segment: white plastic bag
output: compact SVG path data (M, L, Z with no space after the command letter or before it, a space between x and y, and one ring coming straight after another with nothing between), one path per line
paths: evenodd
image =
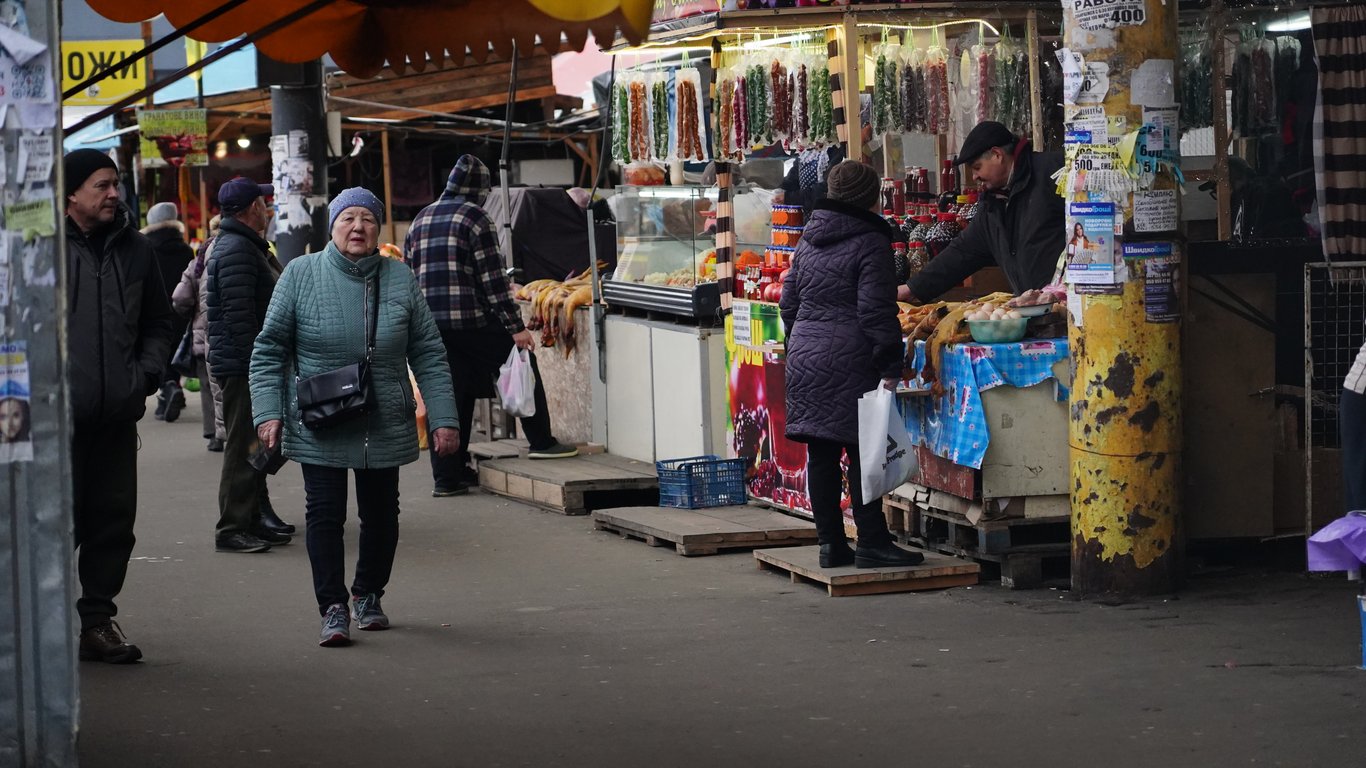
M535 388L535 378L528 352L514 346L510 352L507 360L500 368L497 384L503 411L507 414L518 417L530 417L535 415L536 411L534 392Z
M895 393L880 386L860 397L858 404L860 478L862 490L862 504L869 504L904 483L917 470L917 459L902 416L897 408Z

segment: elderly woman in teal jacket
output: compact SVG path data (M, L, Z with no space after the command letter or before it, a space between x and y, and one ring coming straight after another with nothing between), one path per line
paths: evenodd
M322 624L320 646L349 645L352 618L360 630L383 630L390 624L379 603L392 571L398 537L399 467L419 457L414 396L407 371L412 370L425 399L434 450L443 455L458 449L458 418L441 336L413 274L402 262L382 257L376 248L384 207L370 191L354 187L340 193L329 205L331 241L323 251L291 260L278 282L251 358L250 381L254 419L262 444L271 449L283 443L283 454L301 464L306 494L306 542ZM379 281L379 315L370 372L378 407L357 419L316 430L304 426L298 416L295 377L309 377L356 363L364 357L367 323L375 281ZM343 532L347 506L348 470L354 471L360 529L358 559L350 592L346 589Z

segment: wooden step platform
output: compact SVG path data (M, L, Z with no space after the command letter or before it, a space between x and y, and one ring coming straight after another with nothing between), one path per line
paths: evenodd
M528 450L528 444L524 439L513 438L493 441L475 442L469 443L468 450L476 465L481 462L489 460L509 458L517 458L525 455Z
M793 582L805 581L826 587L830 596L834 597L930 590L978 584L981 566L977 563L935 553L925 553L925 561L921 565L903 568L858 569L852 566L824 570L819 564L819 546L793 548L755 550L754 555L760 569L788 573Z
M651 546L674 545L678 553L685 556L712 555L725 550L808 545L816 542L816 531L812 523L777 512L742 505L697 509L693 510L665 507L631 507L597 510L592 513L595 529L617 533L622 536L639 539Z
M488 491L538 505L568 515L584 515L595 509L623 506L658 504L658 479L653 465L607 454L589 454L566 459L534 460L523 458L505 458L479 462L480 487Z

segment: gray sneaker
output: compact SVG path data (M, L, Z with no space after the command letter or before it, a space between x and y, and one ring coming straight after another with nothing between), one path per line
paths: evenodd
M578 448L574 446L565 444L559 442L555 442L550 446L540 449L532 449L528 451L528 459L551 459L568 458L576 456L579 454Z
M358 629L365 631L374 631L385 630L389 628L389 620L382 610L379 597L374 592L363 595L353 597L352 614Z
M349 631L350 617L345 603L338 603L328 607L323 617L319 643L323 647L335 647L350 645L350 635Z

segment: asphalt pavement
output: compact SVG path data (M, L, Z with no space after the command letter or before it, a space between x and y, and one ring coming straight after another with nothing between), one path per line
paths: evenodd
M747 551L693 559L593 530L587 517L565 517L485 493L433 500L426 456L402 471L401 544L384 606L395 626L387 632L355 633L352 647L326 650L315 645L319 625L302 539L264 554L218 554L212 545L221 454L208 453L200 433L197 398L177 423L141 422L139 537L117 618L146 658L127 668L82 662L80 758L84 768L260 766L981 766L1366 766L1366 683L1354 586L1342 580L1243 569L1195 579L1181 595L1121 605L1086 603L1061 590L1009 591L992 584L927 593L840 598L758 569ZM298 466L290 465L270 481L275 508L302 530L304 496ZM347 533L351 566L355 550L354 512Z

